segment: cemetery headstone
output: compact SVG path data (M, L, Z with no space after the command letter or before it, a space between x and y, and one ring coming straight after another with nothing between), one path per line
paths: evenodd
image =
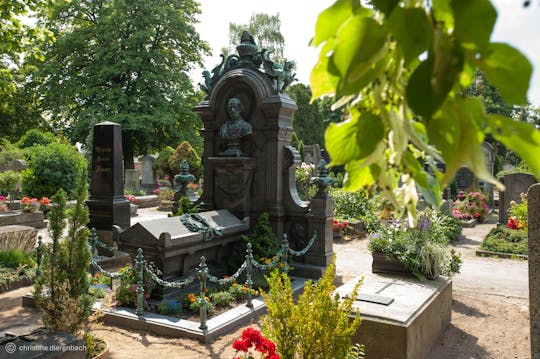
M318 172L317 167L322 157L321 156L321 150L319 145L317 144L313 144L315 145L308 145L304 146L304 162L315 165L315 168L313 172L313 176L317 176Z
M155 161L155 157L151 155L147 155L143 157L141 164L141 186L144 191L148 194L152 194L154 189L156 188L156 175L154 170L153 165Z
M513 173L504 176L498 180L505 185L505 191L499 193L499 223L506 225L508 221L508 210L510 206L510 202L513 201L517 203L521 203L521 193L527 193L530 186L536 183L536 179L533 175L524 173Z
M528 255L529 277L529 298L530 322L531 354L531 359L540 359L540 184L533 184L528 191Z
M138 191L140 188L140 174L139 170L135 169L126 169L125 172L125 188L132 191Z
M113 244L112 236L113 224L126 230L130 225L130 203L124 196L122 138L121 125L111 122L105 122L94 125L91 181L90 182L90 196L87 202L90 220L88 227L96 229L101 240L106 243Z

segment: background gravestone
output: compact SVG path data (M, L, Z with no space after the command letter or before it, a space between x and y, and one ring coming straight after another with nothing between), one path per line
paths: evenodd
M134 191L138 191L140 188L140 174L139 170L135 169L126 169L125 172L125 187L127 190Z
M130 225L130 203L124 196L122 142L121 125L111 122L105 122L94 125L91 181L90 182L90 196L87 202L90 220L87 227L96 229L101 240L107 243L112 243L112 236L113 224L126 230Z
M141 186L143 190L144 190L146 194L152 194L154 189L156 188L156 175L154 170L153 165L155 161L155 157L151 155L147 155L143 157L141 164Z
M506 225L508 221L508 210L511 201L515 201L517 203L521 203L521 193L527 193L530 186L536 183L536 179L533 175L524 173L512 173L499 178L499 181L505 185L505 191L499 193L499 223Z
M318 175L318 171L317 167L321 159L321 150L319 145L317 144L313 144L315 145L308 145L304 146L304 162L309 164L313 164L315 167L313 171L313 176L317 176Z
M531 359L540 359L540 184L533 184L528 191L528 255L529 277L529 298L531 351Z

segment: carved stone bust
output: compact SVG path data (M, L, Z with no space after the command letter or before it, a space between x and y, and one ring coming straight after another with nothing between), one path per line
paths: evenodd
M242 116L242 111L244 110L244 106L238 98L231 98L227 104L227 111L229 118L220 128L219 134L223 139L228 140L238 140L248 135L252 134L252 127L250 123L245 120Z

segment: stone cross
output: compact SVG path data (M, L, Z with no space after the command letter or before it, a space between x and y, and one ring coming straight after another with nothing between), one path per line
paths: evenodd
M540 359L540 184L534 184L529 188L528 195L528 254L529 276L530 325L531 351L531 359Z

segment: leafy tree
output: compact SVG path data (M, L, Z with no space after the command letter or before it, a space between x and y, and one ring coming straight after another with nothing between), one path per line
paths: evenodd
M338 0L319 15L312 44L321 48L320 57L311 74L313 99L332 94L339 106L345 106L347 121L329 126L324 137L333 165L345 165L348 175L343 185L351 191L376 183L398 209L408 212L410 223L415 222L418 187L428 201L438 205L441 187L449 183L460 167L467 166L479 179L498 184L486 167L480 144L488 133L523 158L536 176L540 178L540 158L534 154L540 150L540 132L530 126L498 114L486 114L482 100L465 96L465 91L474 79L475 69L480 69L509 104L526 105L526 94L532 70L531 64L520 52L507 44L489 42L497 14L489 0L415 1L372 1L372 8L363 7L360 2L353 0ZM427 161L436 175L432 176L423 170L422 164ZM442 174L436 167L436 160L445 162L446 170Z
M55 34L57 41L44 49L46 59L39 73L38 84L44 96L43 100L53 122L67 131L71 140L89 144L92 125L106 120L122 124L125 168L133 168L133 156L161 148L165 145L175 144L184 139L201 141L198 135L199 120L191 109L200 99L200 94L194 90L188 72L195 63L201 64L201 56L208 51L207 44L201 40L195 29L196 15L200 12L198 3L193 0L98 0L94 1L76 0L60 0L52 3L51 7L40 14L41 22Z
M293 129L300 140L306 145L319 144L324 148L324 130L325 130L323 114L319 105L319 101L309 102L312 96L310 86L299 83L290 86L287 90L287 92L296 103L299 109L295 112L293 119Z
M272 59L279 63L284 63L284 53L285 41L280 29L281 25L281 21L279 13L272 15L264 13L253 13L251 16L248 24L229 23L229 47L222 49L223 54L235 53L235 48L238 43L240 36L244 30L248 30L255 38L258 42L259 48L264 49L272 50Z
M168 160L168 166L174 174L180 173L181 169L181 164L184 159L188 162L189 166L189 172L196 177L196 181L200 180L202 173L202 165L201 158L190 144L189 142L185 141L179 144L175 151L171 155Z
M27 85L34 67L28 64L28 60L40 61L43 57L39 49L39 44L52 40L51 33L37 26L25 24L23 20L30 12L35 11L45 6L45 0L12 0L0 2L0 119L1 136L14 142L27 130L33 127L40 127L44 125L37 99L37 94Z

